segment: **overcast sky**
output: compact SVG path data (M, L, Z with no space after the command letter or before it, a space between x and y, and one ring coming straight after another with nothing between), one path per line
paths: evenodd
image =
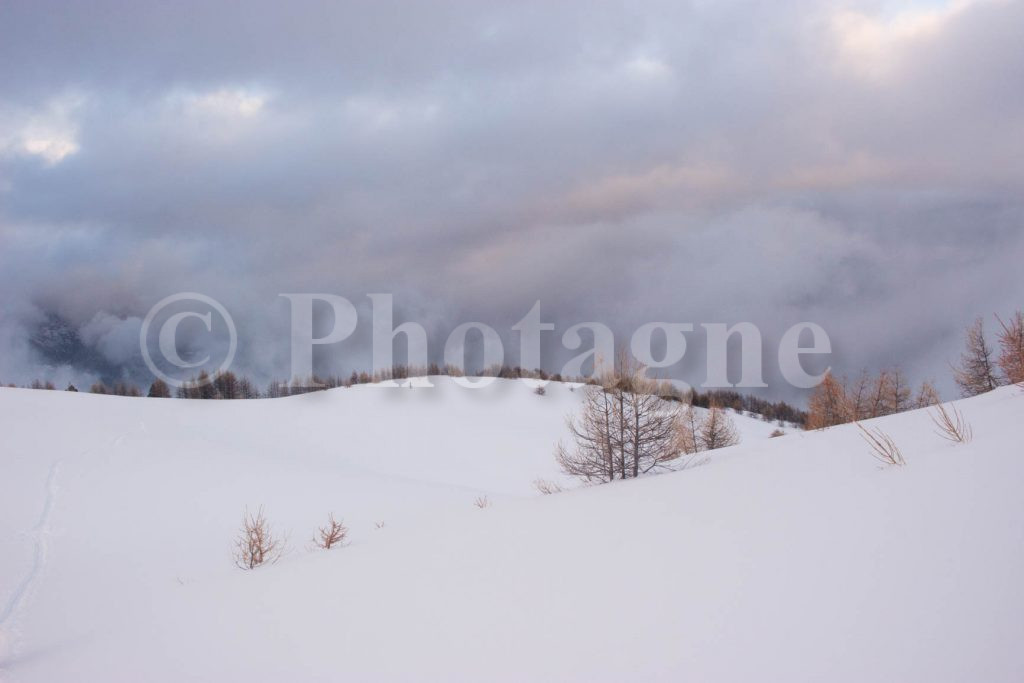
M110 2L66 3L14 0L0 5L0 380L24 382L37 376L89 382L104 364L137 368L139 321L157 300L180 291L200 291L222 301L240 325L238 369L264 379L289 372L288 304L280 292L327 292L346 296L365 311L370 292L393 292L399 317L420 321L441 341L458 322L484 320L504 333L538 301L559 335L572 323L596 319L624 333L647 321L757 323L766 336L766 368L782 330L804 319L822 324L833 339L832 365L847 373L899 363L915 381L931 377L951 396L948 365L960 352L962 329L975 317L1024 307L1024 2L985 0L942 2L492 2ZM61 368L28 341L53 315L67 322L94 353ZM339 371L369 365L352 343L320 363ZM695 385L704 379L698 365L677 370Z

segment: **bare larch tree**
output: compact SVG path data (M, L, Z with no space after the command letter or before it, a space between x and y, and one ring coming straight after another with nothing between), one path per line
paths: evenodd
M1024 383L1024 313L1017 311L1008 321L998 320L1002 329L999 334L1000 354L998 360L999 366L1007 381L1011 384Z
M658 468L679 455L676 427L680 412L679 403L658 397L658 384L645 376L643 367L621 361L616 372L606 374L599 383L585 388L583 409L578 417L571 417L567 420L574 447L559 443L555 457L565 472L591 482L605 482L636 477Z
M701 450L713 450L738 444L740 440L738 432L732 420L725 410L716 405L712 404L703 420L701 427L698 433L698 443Z
M852 418L850 406L842 383L829 372L822 382L815 389L808 401L808 417L804 427L809 430L821 429L850 422ZM874 406L884 400L885 392L876 384L870 402L871 406L870 410L874 410Z
M980 316L967 330L966 337L966 346L958 365L954 367L954 378L963 396L968 397L988 392L1000 386L1001 382L997 375L996 365L993 356L993 351L985 339L983 325L983 320Z

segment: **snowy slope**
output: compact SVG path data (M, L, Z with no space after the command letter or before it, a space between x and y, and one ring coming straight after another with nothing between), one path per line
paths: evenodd
M580 395L559 384L540 397L518 382L503 382L484 392L458 389L442 378L435 390L360 387L272 401L206 402L164 401L12 390L0 391L3 443L0 461L0 676L13 681L110 680L663 680L1018 681L1024 679L1024 587L1024 464L1020 450L1024 396L1016 387L958 403L976 431L974 443L954 446L936 436L923 411L875 420L900 443L909 465L902 469L880 469L852 426L767 440L772 425L737 417L745 443L715 454L710 464L680 472L542 497L531 490L533 478L559 479L550 453ZM290 535L291 554L273 566L246 573L231 567L230 547L243 507L263 504L277 529ZM330 510L352 527L352 545L332 552L306 552L307 539ZM482 493L495 503L482 511L471 504Z

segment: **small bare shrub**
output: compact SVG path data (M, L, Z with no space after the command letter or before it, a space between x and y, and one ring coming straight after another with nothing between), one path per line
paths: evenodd
M267 563L272 563L279 559L283 551L283 542L274 536L265 517L262 506L253 515L247 509L244 515L242 528L236 540L234 557L236 565L240 568L250 570Z
M546 390L544 386L539 386L535 388L533 393L539 396L543 396L546 394Z
M487 495L477 497L473 504L480 509L486 508L490 506L490 502Z
M905 460L901 452L894 442L891 437L878 428L867 429L858 422L855 422L862 436L871 448L873 457L888 465L902 466L906 464Z
M945 405L939 403L930 415L933 422L938 429L936 433L944 438L957 443L969 443L973 437L973 430L960 411L951 404L948 411Z
M534 480L533 485L541 494L547 495L562 492L563 490L558 484L539 478Z
M770 434L770 438L774 438L786 435L784 431L780 429L776 429Z
M313 540L315 545L320 548L327 550L343 544L348 532L342 521L335 520L332 512L329 517L327 525L318 529L318 533Z
M385 523L382 519L382 521L375 522L375 529L381 529L385 527Z

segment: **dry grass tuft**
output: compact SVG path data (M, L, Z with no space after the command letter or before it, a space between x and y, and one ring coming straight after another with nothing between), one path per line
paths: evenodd
M557 484L540 478L533 480L533 484L539 493L546 495L562 492L564 490Z
M901 452L890 436L877 428L868 429L859 423L855 422L862 436L871 448L873 457L887 465L904 466L906 462Z
M938 429L936 433L946 439L956 443L969 443L973 437L973 430L960 411L952 404L949 411L944 404L938 404L930 415L934 424Z

